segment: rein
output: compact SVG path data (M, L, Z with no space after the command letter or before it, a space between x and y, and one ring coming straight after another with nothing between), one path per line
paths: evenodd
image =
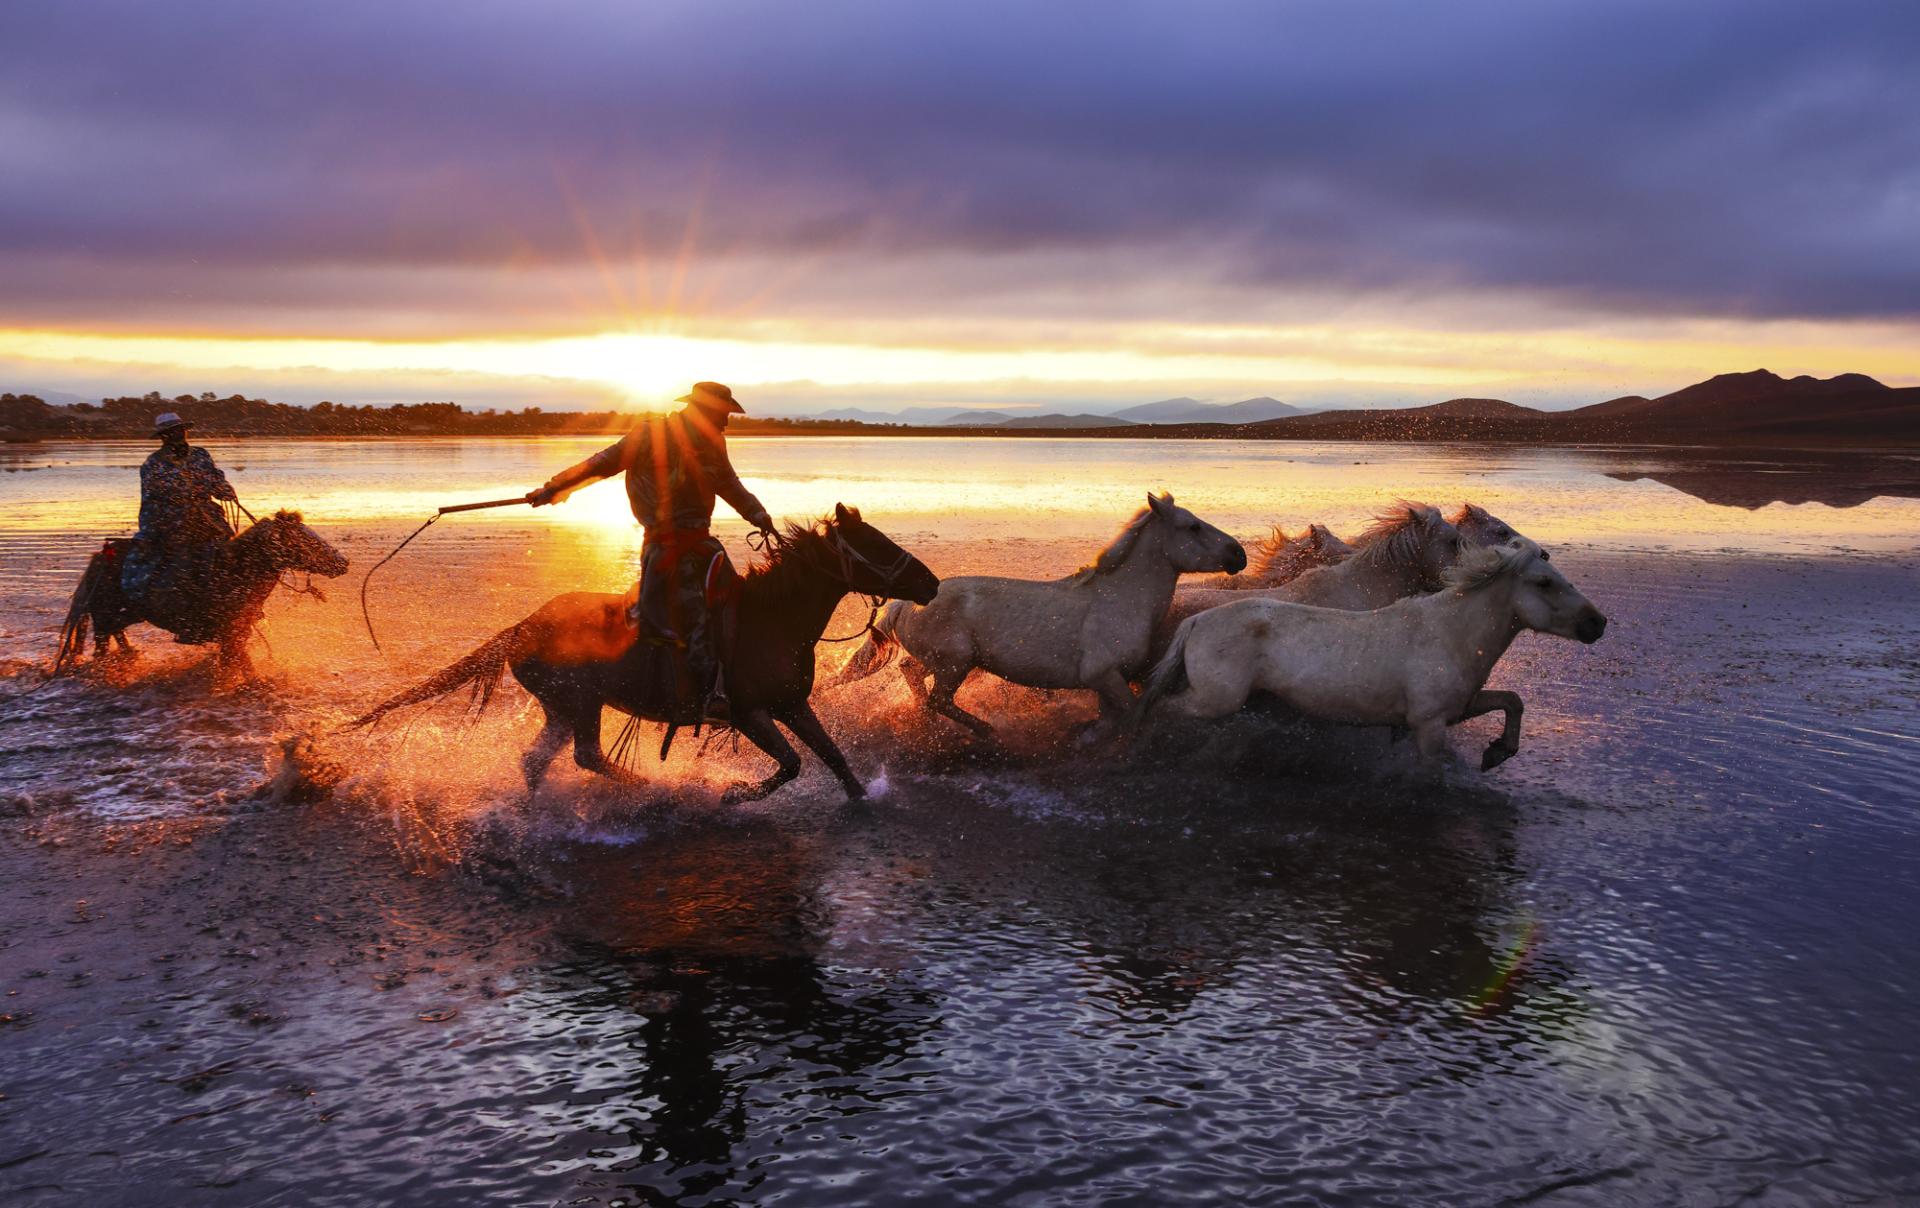
M374 572L390 561L418 536L447 514L529 503L526 497L443 506L411 533L390 552L371 567L363 578L360 593L360 600L364 624L376 650L384 652L378 641L371 620L368 605L368 585Z
M835 533L824 542L837 557L838 567L828 567L812 560L803 548L774 531L750 533L746 539L748 547L764 554L774 549L791 554L816 570L838 581L851 592L854 566L870 569L884 583L890 583L912 563L913 555L903 549L898 557L883 567L853 548ZM886 604L886 597L863 591L858 593L869 603L869 614L863 626L852 634L831 638L822 635L814 639L814 644L835 644L853 641L872 634L879 610Z

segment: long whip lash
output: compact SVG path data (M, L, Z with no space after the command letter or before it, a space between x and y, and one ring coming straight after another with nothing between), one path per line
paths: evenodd
M447 514L523 504L529 502L525 497L514 498L445 506L441 507L388 554L372 566L363 578L360 595L364 624L376 649L384 653L371 622L367 596L369 583L374 572L396 556L419 535Z

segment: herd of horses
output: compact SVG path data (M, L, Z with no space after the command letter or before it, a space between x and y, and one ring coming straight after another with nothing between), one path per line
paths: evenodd
M1092 690L1101 710L1084 737L1121 739L1162 718L1219 718L1255 698L1301 718L1409 732L1424 760L1442 756L1446 726L1488 712L1503 711L1506 723L1481 760L1490 769L1518 751L1523 701L1484 684L1516 635L1529 630L1592 644L1607 620L1551 562L1547 551L1480 507L1465 505L1451 518L1422 503L1397 502L1349 543L1317 523L1291 539L1277 528L1249 554L1239 541L1164 495L1152 496L1086 568L1064 578L937 577L916 557L845 505L813 525L788 525L732 594L724 712L711 720L735 729L776 761L771 775L729 787L729 802L761 798L799 775L803 763L782 728L819 756L853 799L865 796L862 783L812 708L817 648L836 609L850 593L874 602L864 641L823 691L861 681L895 661L916 703L990 741L992 728L956 703L955 693L976 669L1031 688ZM481 710L509 670L543 708L543 726L521 762L531 792L568 743L580 768L617 779L638 778L622 757L640 720L668 723L641 677L656 673L617 594L569 593L556 597L463 658L353 719L353 728L466 689ZM292 512L282 512L240 534L223 553L204 607L217 613L220 659L245 666L245 641L272 590L290 572L337 577L347 561ZM142 614L117 591L118 557L111 542L89 565L63 625L55 672L77 662L91 625L99 655L139 619L178 631L177 618ZM629 715L629 722L610 757L600 734L606 707Z

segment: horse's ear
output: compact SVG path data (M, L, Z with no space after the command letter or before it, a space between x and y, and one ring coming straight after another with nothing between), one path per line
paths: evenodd
M844 504L837 502L835 508L835 516L836 522L843 524L848 523L851 517L848 510Z
M1147 498L1149 508L1158 515L1165 516L1167 512L1173 505L1173 497L1169 494L1163 494L1157 497L1149 491Z

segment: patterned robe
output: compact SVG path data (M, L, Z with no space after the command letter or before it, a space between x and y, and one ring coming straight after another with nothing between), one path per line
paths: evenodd
M184 602L177 598L202 591L222 547L235 535L216 499L233 499L236 493L205 449L191 446L183 457L164 446L149 456L141 467L141 500L138 531L122 571L121 586L131 601L144 602L153 596L168 597L171 612Z

